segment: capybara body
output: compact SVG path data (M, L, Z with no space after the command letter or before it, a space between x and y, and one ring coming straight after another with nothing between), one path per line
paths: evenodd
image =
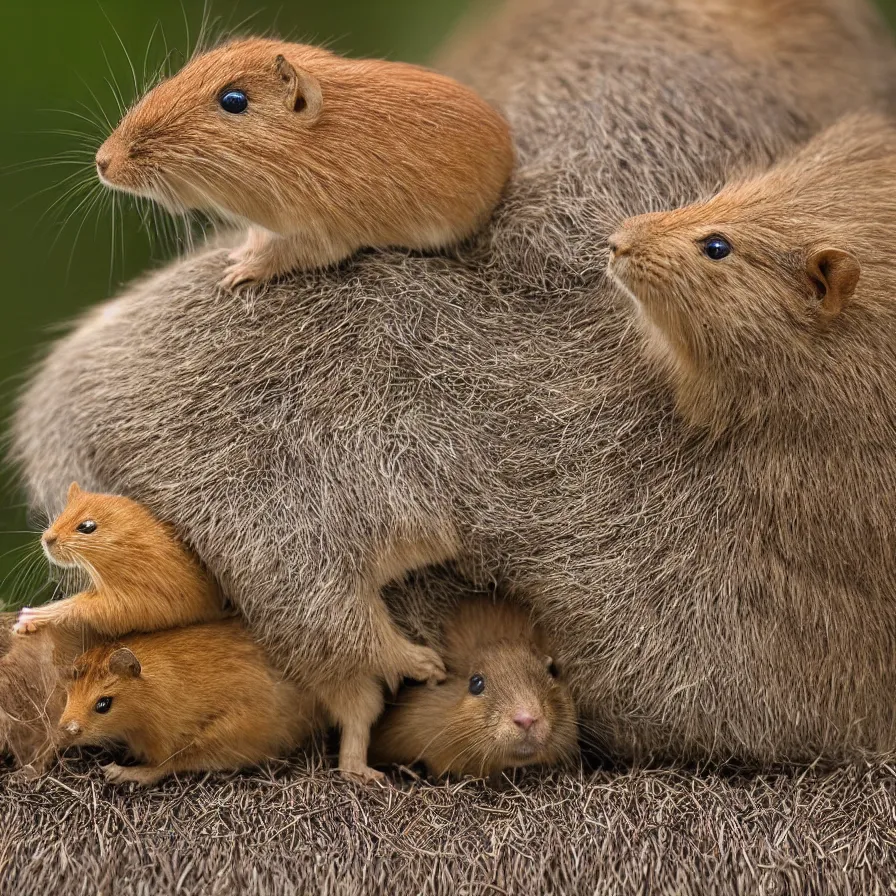
M896 556L841 540L836 562L819 562L811 522L831 527L826 479L796 444L771 471L752 445L701 438L677 416L668 383L644 357L629 298L606 275L608 237L624 217L695 202L743 169L768 164L844 113L877 102L891 87L892 50L865 4L839 3L774 5L803 31L751 27L740 7L769 12L770 3L724 3L724 15L708 19L695 3L616 4L599 0L530 4L507 24L491 55L470 66L469 79L504 106L518 140L519 166L490 231L456 260L383 253L358 258L339 271L308 273L263 291L253 302L222 301L216 287L224 255L213 252L169 266L87 319L54 348L27 390L15 424L15 450L35 505L55 509L73 475L91 487L124 491L176 522L279 662L301 681L309 668L341 680L351 670L376 668L388 626L372 590L413 568L453 556L472 578L495 579L516 599L527 602L548 633L585 721L620 756L770 760L850 757L896 746L892 712L894 607L882 589ZM731 21L746 53L731 54Z

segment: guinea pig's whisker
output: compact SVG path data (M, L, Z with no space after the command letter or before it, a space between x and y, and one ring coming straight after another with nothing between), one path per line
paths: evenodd
M139 96L140 92L140 88L135 69L128 50L118 30L104 8L100 4L100 9L113 31L117 40L123 51L132 75L135 97Z
M49 212L61 201L73 192L85 188L91 184L92 180L85 171L78 171L70 174L45 187L38 190L28 196L12 207L13 210L39 196L65 185L68 185L64 194L58 198L41 214L36 223L40 223ZM74 185L69 182L79 178Z
M112 130L114 126L105 111L101 102L93 89L89 84L82 76L78 75L79 79L90 94L96 106L96 110L79 101L78 104L93 118L94 122L102 132L105 126L108 130Z

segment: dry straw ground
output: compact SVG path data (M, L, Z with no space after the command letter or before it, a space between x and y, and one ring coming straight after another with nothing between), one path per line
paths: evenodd
M888 766L745 776L689 771L609 771L547 776L528 773L499 791L473 781L437 786L403 778L384 789L367 789L341 780L317 761L297 761L252 774L171 781L155 790L138 792L106 785L94 764L71 763L37 784L0 783L0 891L21 896L57 894L274 894L542 894L890 893L896 885L896 769Z

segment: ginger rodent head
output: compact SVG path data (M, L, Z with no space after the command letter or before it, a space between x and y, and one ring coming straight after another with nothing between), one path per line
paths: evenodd
M679 409L694 423L722 427L733 418L766 420L795 411L801 420L814 409L826 414L843 390L843 376L856 376L880 352L891 339L881 327L896 324L889 293L893 269L887 244L896 227L896 130L882 118L861 116L833 126L788 161L759 176L729 186L709 200L669 212L647 214L627 220L610 239L610 273L634 298L649 355L672 377ZM872 399L860 391L851 393L855 400Z
M283 55L288 45L269 40L251 39L226 43L193 59L180 71L148 92L125 116L97 153L97 170L105 185L158 201L174 212L197 208L255 220L258 205L277 206L283 163L301 153L303 144L314 138L309 129L322 112L323 98L319 82L309 71L291 64ZM332 53L303 47L310 59L332 57Z
M93 648L79 657L68 671L66 687L67 692L66 703L59 723L62 738L69 745L111 745L128 743L132 733L145 730L149 700L140 662L129 648L106 644Z
M66 507L43 533L42 545L51 562L64 568L79 568L88 573L96 584L100 583L105 573L128 563L154 540L173 539L173 535L142 505L125 497L84 491L74 482L69 489Z
M551 657L530 640L519 640L511 635L508 639L484 643L467 652L463 660L452 659L449 646L449 676L434 692L418 689L418 711L427 704L437 716L428 727L434 736L422 754L431 770L438 775L447 772L485 776L510 768L532 765L556 765L569 760L577 748L577 729L575 708L569 691ZM419 715L407 720L416 724L420 721Z

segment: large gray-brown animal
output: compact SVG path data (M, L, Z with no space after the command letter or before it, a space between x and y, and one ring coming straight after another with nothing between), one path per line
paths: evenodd
M472 576L495 580L532 606L552 636L583 714L619 754L762 761L847 756L894 747L892 605L882 591L896 558L846 540L835 558L812 550L808 519L827 527L837 470L806 467L796 445L787 489L745 445L696 439L676 421L667 389L642 359L629 300L606 278L606 239L624 217L693 201L745 165L767 164L848 110L886 102L894 84L894 53L871 9L858 0L662 0L622 4L608 0L539 0L511 9L499 26L455 56L460 74L502 106L516 134L520 165L489 232L454 257L378 252L235 299L216 291L227 253L215 250L170 266L86 318L72 335L56 345L28 388L15 423L15 451L35 506L56 511L73 477L92 488L127 493L177 525L284 668L319 691L343 726L343 766L362 775L367 726L380 710L379 679L389 676L397 635L380 599L380 588L413 567L454 557ZM873 515L878 493L848 496Z

